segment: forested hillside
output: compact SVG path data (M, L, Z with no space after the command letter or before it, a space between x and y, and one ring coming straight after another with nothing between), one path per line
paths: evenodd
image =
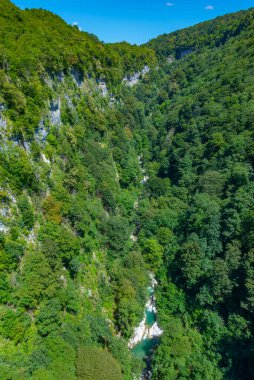
M9 379L130 379L141 372L142 363L136 361L127 348L127 340L143 314L148 276L140 250L134 248L130 236L135 228L135 203L141 193L142 173L138 157L148 137L139 132L144 124L143 106L129 98L130 88L122 83L125 77L156 63L155 54L146 48L133 47L125 43L112 46L103 44L96 38L68 25L55 15L41 10L21 11L9 2L0 0L0 137L0 232L0 359L0 379ZM126 101L130 104L131 114L121 105L120 93L124 87Z
M199 31L200 35L215 26L214 35L219 35L222 29L229 37L232 30L237 30L232 37L214 47L209 43L202 48L202 39L199 49L170 64L162 64L157 96L152 102L149 82L138 95L139 100L147 100L147 112L152 113L151 123L156 129L153 134L153 157L150 164L151 178L147 186L149 204L145 204L141 220L140 240L149 236L160 244L167 270L159 270L160 285L159 298L159 309L162 325L165 331L154 361L154 379L253 379L253 294L254 267L253 254L253 155L254 151L253 136L254 46L253 33L254 23L252 10L207 23ZM194 27L181 33L191 36L191 32L199 30ZM160 39L154 43L160 49ZM168 35L169 40L175 36Z
M230 39L239 35L243 31L248 28L253 24L253 19L254 9L248 10L222 16L212 20L195 25L195 26L180 30L170 34L164 34L156 38L149 41L146 45L156 51L159 58L168 57L172 56L177 58L181 56L181 52L189 49L197 52L206 47L211 48L222 46L224 44Z
M164 332L152 363L152 380L192 379L253 380L254 340L253 310L254 300L254 178L253 174L254 66L253 10L237 13L150 41L145 47L132 46L126 43L104 44L95 37L68 25L57 16L42 10L20 10L7 0L0 0L0 352L0 378L4 380L30 379L35 380L125 380L138 379L144 365L128 348L128 341L143 316L149 282L148 271L154 272L158 283L156 292L159 320Z

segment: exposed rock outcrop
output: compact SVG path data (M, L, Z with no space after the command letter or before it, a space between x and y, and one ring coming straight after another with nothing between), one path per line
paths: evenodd
M49 115L50 123L54 126L60 125L61 123L61 101L59 97L58 99L50 102L50 111Z
M0 232L5 233L7 233L9 230L9 228L5 226L3 222L0 221Z
M180 47L182 48L178 48L176 52L176 57L177 59L181 59L185 57L185 56L190 54L194 52L195 49L192 47Z
M149 74L150 69L147 65L140 71L135 72L133 75L129 75L124 78L123 81L126 85L132 87L138 83L148 72Z
M1 130L0 133L5 131L7 127L7 122L1 114L0 112L0 126Z
M106 80L101 79L97 79L97 82L98 88L104 98L105 97L108 95L108 90L107 85L105 81Z
M45 141L45 140L49 133L49 130L46 128L43 120L41 120L37 129L35 132L35 139L37 142L41 142Z
M76 85L80 88L83 86L84 82L84 77L81 71L75 68L72 68L71 72L71 76Z

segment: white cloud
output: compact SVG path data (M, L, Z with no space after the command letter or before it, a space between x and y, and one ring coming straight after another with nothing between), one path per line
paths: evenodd
M214 10L215 7L212 5L208 5L204 8L207 10Z
M171 7L174 6L174 3L170 2L167 2L166 5L167 7Z

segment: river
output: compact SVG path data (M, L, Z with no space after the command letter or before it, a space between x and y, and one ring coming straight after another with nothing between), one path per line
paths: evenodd
M156 313L157 313L156 307L155 288L157 283L153 275L154 274L150 274L151 281L151 285L148 289L148 302L146 303L144 317L139 326L135 329L134 334L129 343L129 346L136 357L142 360L147 364L141 376L140 380L147 380L151 379L152 372L151 367L151 363L154 352L160 341L160 337L163 332L158 326Z
M147 290L148 296L148 301L145 306L144 317L139 326L135 330L133 335L129 342L128 346L136 357L144 361L146 365L141 376L140 380L150 380L152 375L151 363L154 352L160 341L160 337L164 331L157 325L157 313L156 304L155 289L157 282L153 273L149 273L151 285ZM143 185L149 180L149 176L147 175L146 171L143 166L142 155L137 157L143 174L144 175L141 184ZM137 237L134 232L130 237L133 242L137 241ZM134 208L137 209L139 206L139 200L138 198L134 204Z

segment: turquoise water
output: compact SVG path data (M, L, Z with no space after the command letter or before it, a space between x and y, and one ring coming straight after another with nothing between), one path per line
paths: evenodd
M145 310L146 318L146 323L148 327L152 327L152 326L156 321L156 315L153 311L149 311L148 309ZM151 297L153 297L154 293L154 289L151 287L149 287L147 288L148 294Z
M154 312L152 311L148 311L147 309L145 313L146 315L146 324L150 327L154 326L153 325L156 321L156 316Z
M151 370L151 362L153 354L155 349L158 345L160 341L160 337L155 337L151 339L145 339L143 340L139 343L132 349L132 353L138 358L141 360L144 360L146 364L146 368L144 370L142 374L142 379L146 379L150 378ZM149 328L153 326L153 325L156 321L156 315L154 311L149 311L147 308L145 311L146 320L146 324ZM151 286L147 290L151 300L153 300L154 290Z
M133 348L132 351L135 356L140 359L145 360L149 359L152 356L154 348L158 345L159 339L160 338L155 337L151 339L144 339ZM151 328L156 321L156 315L154 311L150 311L147 309L145 310L146 320L146 325ZM151 288L147 289L149 290L150 295L154 294Z
M150 296L154 294L154 289L152 287L148 287L147 289L149 297Z
M152 356L154 350L158 344L159 342L159 338L155 338L151 339L146 339L142 341L138 344L132 349L133 354L138 358L142 360L145 360Z

